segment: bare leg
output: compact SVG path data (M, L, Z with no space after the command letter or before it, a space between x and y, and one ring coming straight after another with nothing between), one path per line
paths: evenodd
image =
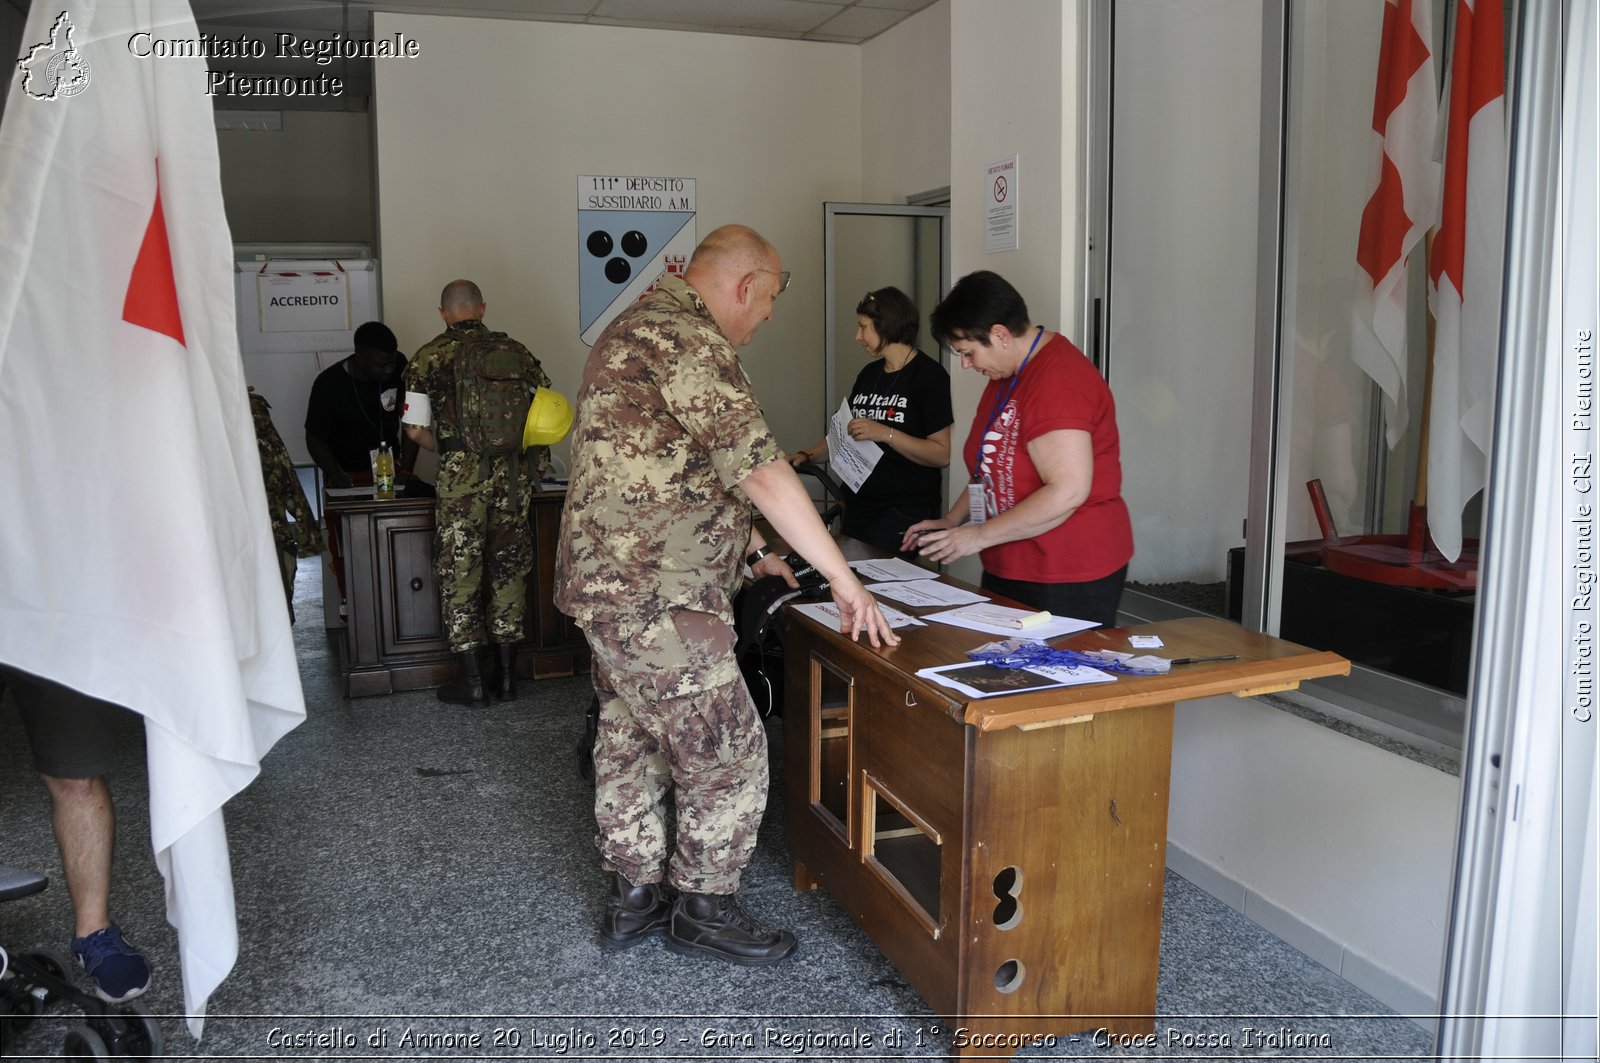
M75 937L85 937L112 924L108 909L114 836L114 814L109 788L103 776L86 779L63 779L41 774L52 801L52 825L62 857L67 885L76 918Z

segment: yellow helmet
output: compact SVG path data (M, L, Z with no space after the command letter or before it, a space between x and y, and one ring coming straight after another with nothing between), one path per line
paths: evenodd
M571 427L574 417L573 409L565 395L550 389L541 387L536 390L525 421L523 436L523 447L547 446L558 442L565 437Z

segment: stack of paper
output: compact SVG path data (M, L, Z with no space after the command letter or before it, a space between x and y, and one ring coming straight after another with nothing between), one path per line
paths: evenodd
M1047 613L1042 617L1034 611L1001 606L986 602L926 615L924 619L986 633L1038 640L1044 640L1098 626L1097 622L1066 617L1056 617Z
M912 607L952 606L989 601L985 596L961 589L934 579L919 579L901 582L881 582L867 585L866 589L881 598L889 598Z
M832 601L812 603L795 606L796 610L809 616L834 630L840 630L841 616L836 605ZM879 606L892 629L913 626L924 626L921 620L879 602Z
M862 581L903 581L936 579L938 574L899 558L888 558L855 560L848 563Z

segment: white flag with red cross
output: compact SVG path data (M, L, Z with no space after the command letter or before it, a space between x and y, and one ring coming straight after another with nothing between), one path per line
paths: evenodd
M0 661L134 710L145 717L151 840L165 882L168 917L178 931L186 1012L198 1037L207 1000L237 959L237 932L222 805L256 777L264 753L304 718L304 706L237 340L231 239L222 204L214 119L203 59L134 55L127 42L138 33L191 42L199 36L184 0L74 0L69 11L33 3L0 134L0 448Z
M1437 85L1432 50L1431 0L1386 0L1373 112L1373 162L1369 197L1362 215L1357 247L1353 305L1352 356L1359 367L1377 383L1382 392L1388 445L1394 448L1407 428L1407 264L1411 253L1436 218L1440 165L1433 159L1438 115Z
M1430 534L1441 553L1452 561L1459 557L1463 546L1462 509L1487 482L1499 348L1507 166L1503 13L1501 0L1458 0L1449 70L1448 107L1441 214L1429 269L1429 301L1436 323L1428 460L1428 517Z

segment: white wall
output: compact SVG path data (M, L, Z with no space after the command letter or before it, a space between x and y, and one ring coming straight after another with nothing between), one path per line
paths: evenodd
M489 323L525 341L537 353L559 389L574 390L589 349L579 340L576 178L583 174L630 174L696 178L699 236L729 222L749 223L774 242L795 280L742 359L779 440L799 446L818 437L823 418L820 382L822 351L821 202L859 197L861 174L861 51L855 46L609 27L377 14L375 34L403 31L421 43L420 61L376 63L377 160L385 311L402 344L414 349L439 331L438 292L453 277L468 276L485 289Z
M219 131L218 146L225 209L234 242L371 242L374 238L370 116L365 113L283 110L281 132Z
M1144 582L1223 579L1227 549L1241 545L1248 500L1254 353L1260 89L1261 0L1216 0L1201 6L1167 0L1124 0L1117 7L1108 378L1116 399L1122 451L1123 491L1133 521L1135 552L1129 579Z
M1425 1014L1433 1009L1439 984L1452 877L1459 779L1251 699L1213 698L1181 704L1177 709L1168 833L1172 866L1348 980L1399 1010Z
M877 203L903 203L907 196L950 184L951 139L951 0L941 0L861 46L862 90L862 201Z
M1064 332L1076 342L1083 236L1076 206L1081 195L1075 153L1078 100L1078 6L1053 0L1010 0L1002 5L984 0L951 0L951 138L952 280L982 268L1001 274L1022 293L1034 323ZM990 193L984 165L1015 153L1018 157L1019 195L1019 250L992 254L984 253L984 207ZM961 446L985 381L980 375L952 366L952 399L957 419L952 443ZM946 484L953 499L968 477L961 461L953 459ZM955 574L975 582L980 569L974 557L950 567Z

